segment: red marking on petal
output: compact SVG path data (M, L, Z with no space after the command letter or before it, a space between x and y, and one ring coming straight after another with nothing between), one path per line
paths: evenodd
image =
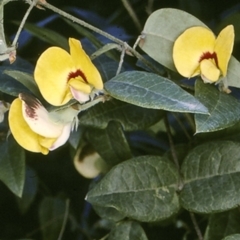
M68 81L73 78L75 78L79 76L87 83L88 83L87 79L84 73L79 69L78 68L75 72L71 72L69 73L67 81Z
M214 59L216 65L218 68L218 61L217 54L215 52L211 53L210 52L207 52L203 53L199 60L199 64L202 60L207 59Z

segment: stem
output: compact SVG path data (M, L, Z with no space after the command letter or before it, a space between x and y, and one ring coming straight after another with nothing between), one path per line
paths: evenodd
M119 39L108 33L101 30L100 29L89 24L84 21L77 18L61 10L46 2L42 1L39 0L38 5L40 5L53 11L64 17L93 31L103 36L120 45L121 45L121 47L126 49L126 53L132 53L129 55L133 55L141 61L154 72L160 75L161 75L161 72L147 60L140 54L134 49L131 47L125 42Z
M66 227L68 217L69 213L69 209L70 201L68 198L66 201L66 206L65 210L64 217L60 233L58 237L58 240L61 240L65 229Z
M198 237L199 240L203 240L203 236L196 220L194 213L190 212L190 216L193 224L194 226L194 228Z
M128 12L134 23L138 30L139 31L143 30L142 29L142 27L138 18L136 14L130 4L128 0L121 0L124 6Z
M38 0L33 0L30 4L30 5L25 14L23 18L16 34L12 44L13 47L16 46L17 42L21 32L28 17L31 11L36 4Z

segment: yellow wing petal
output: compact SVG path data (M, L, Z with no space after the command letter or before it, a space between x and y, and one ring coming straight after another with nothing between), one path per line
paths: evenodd
M199 65L199 61L203 53L209 52L212 53L214 48L215 41L215 37L213 33L208 29L203 27L197 26L199 27L192 27L183 32L176 40L173 47L173 58L176 68L181 75L189 78L193 76L197 69Z
M214 62L214 60L209 59L205 59L201 61L200 66L202 79L206 82L210 83L215 82L219 79L220 74L221 74L219 69L217 67Z
M34 152L41 152L44 154L48 154L49 150L41 146L40 145L38 139L38 134L32 131L28 125L25 121L22 115L22 101L18 98L12 102L9 112L9 123L10 129L14 137L18 143L20 145L27 150Z
M46 51L42 53L37 62L36 67L34 73L35 80L39 88L41 93L46 100L51 104L57 106L63 105L69 101L73 96L66 94L68 90L69 91L67 82L69 74L76 71L73 61L69 53L62 49L57 47L50 47Z
M84 74L86 78L88 83L95 87L95 88L100 90L103 89L103 84L101 76L99 72L92 62L91 61L89 57L82 48L81 42L73 38L69 38L70 52L70 53L75 64L75 67L81 70L83 74Z
M232 25L228 25L230 26L225 27L219 34L216 40L214 50L216 52L218 59L218 65L220 69L222 72L223 76L226 76L227 72L228 63L230 59L232 53L234 41L234 28Z

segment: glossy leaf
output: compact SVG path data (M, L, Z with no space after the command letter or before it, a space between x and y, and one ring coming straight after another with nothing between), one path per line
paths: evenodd
M208 132L220 130L231 126L235 124L240 118L240 101L230 95L220 91L213 86L208 84L204 84L201 80L197 80L195 87L195 94L196 98L204 104L209 110L210 115L195 114L196 133L204 132Z
M139 45L149 56L166 67L172 70L176 71L173 61L172 57L173 47L174 42L181 33L188 28L195 26L207 26L195 17L188 13L181 10L169 8L164 8L156 11L151 14L147 20L145 24L144 28L142 32L142 38Z
M23 192L25 176L25 153L23 149L19 146L13 138L11 135L8 139L3 142L1 142L0 149L1 154L0 155L0 179L16 196L21 197Z
M204 238L204 240L220 240L229 235L237 233L240 233L240 228L239 224L240 220L240 213L238 209L236 209L229 211L220 213L212 214L209 219L209 221Z
M108 164L111 166L115 165L123 161L131 158L132 156L128 143L126 139L120 123L118 122L110 122L107 127L106 129L95 129L91 128L87 130L87 136L88 140L95 149L99 154L106 162Z
M186 209L190 211L202 213L209 213L220 212L228 210L238 206L240 203L240 166L239 162L240 156L239 147L240 149L240 143L228 141L215 141L217 142L212 142L201 145L193 149L184 160L181 171L184 179L184 186L180 194L180 201L182 206Z
M177 112L183 112L200 113L204 114L208 113L207 108L201 104L198 100L171 81L158 75L151 73L136 71L127 71L113 78L105 84L105 88L111 96L122 101L130 103L141 107L155 109L160 109Z
M110 121L119 121L122 125L124 130L128 131L142 129L146 128L152 125L157 122L162 118L164 113L162 111L150 109L147 109L139 107L116 100L113 99L107 102L99 104L89 109L79 118L80 125L83 125L98 128L106 128Z
M149 222L159 221L170 217L178 212L179 206L178 197L176 191L178 183L178 173L176 168L169 160L156 156L145 156L131 159L119 164L110 170L105 176L87 195L86 200L97 206L110 207L114 208L121 213L126 216L140 221Z
M139 223L131 221L123 221L125 222L121 222L114 227L111 231L109 235L108 240L125 240L129 239L134 240L146 240L148 239L143 229Z

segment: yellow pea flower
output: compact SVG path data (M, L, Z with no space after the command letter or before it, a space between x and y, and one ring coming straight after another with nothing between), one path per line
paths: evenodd
M34 73L34 77L42 95L49 103L55 106L63 105L73 98L74 98L81 103L83 103L91 99L95 91L101 91L103 88L103 83L100 74L95 66L94 66L89 57L82 48L81 43L77 40L69 37L70 54L66 51L58 47L51 47L42 53L37 62Z
M65 143L68 139L74 124L76 127L77 120L78 108L71 107L61 110L53 112L48 112L43 106L39 100L30 95L26 94L19 94L19 98L15 99L12 103L10 107L9 114L9 123L10 129L14 137L20 146L28 150L34 152L40 152L44 154L48 154L49 150L53 150L59 147Z
M225 77L227 73L228 62L229 62L232 53L234 41L234 29L232 25L229 25L222 30L216 38L212 31L207 28L199 26L189 28L180 35L176 40L174 44L173 51L173 58L175 66L178 72L183 76L189 78L199 75L201 76L204 82L212 83L218 81L221 76Z

